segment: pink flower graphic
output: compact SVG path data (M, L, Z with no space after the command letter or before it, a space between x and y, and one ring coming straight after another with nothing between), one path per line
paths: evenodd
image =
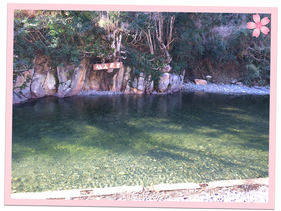
M267 18L269 17L264 17L260 22L260 18L259 14L255 14L257 15L253 15L253 19L255 22L256 23L252 22L248 22L247 24L247 28L250 29L254 29L253 33L253 37L259 37L260 33L260 30L263 34L267 35L270 30L264 25L266 25L271 21Z

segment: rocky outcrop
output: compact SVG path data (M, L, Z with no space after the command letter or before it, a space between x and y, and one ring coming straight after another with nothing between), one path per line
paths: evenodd
M44 88L43 90L43 85L46 78L46 75L40 74L36 74L33 78L32 80L31 87L30 86L32 98L40 98L45 96L46 94Z
M56 69L52 69L51 64L47 56L39 56L35 60L34 69L26 71L18 72L20 71L14 71L14 78L15 78L13 86L13 103L19 103L24 102L32 98L40 98L46 96L56 95L61 98L66 97L72 96L78 94L82 90L84 83L86 73L88 68L89 62L87 58L83 59L79 66L73 64L69 65L64 65Z
M159 92L161 93L167 90L168 87L170 83L170 74L168 73L163 73L162 76L160 76L159 84L158 89Z
M181 90L183 82L184 82L184 80L185 70L182 75L172 74L170 74L169 81L169 87L167 91L168 93L177 92Z
M13 103L17 103L24 102L29 99L34 98L40 98L45 96L54 95L56 92L56 80L54 75L55 71L51 67L51 63L46 56L38 56L34 62L34 68L26 71L14 71L14 75L15 79L13 86Z
M91 90L98 91L120 91L126 94L134 94L143 95L141 94L169 93L176 92L180 90L183 82L183 78L184 74L180 75L173 73L167 73L171 71L171 68L168 64L163 70L158 83L158 87L155 87L155 82L152 80L150 75L147 77L143 71L138 75L132 78L133 72L133 68L126 66L124 66L109 73L105 70L95 70L92 68L90 68L86 75L85 82L83 87L83 91L87 91Z
M122 89L123 80L124 74L124 67L121 67L117 73L113 76L111 91L121 91Z
M29 99L31 99L31 94L30 89L31 81L34 71L34 69L30 69L30 70L15 73L14 76L15 79L13 85L13 103L19 103L27 101Z
M34 72L32 78L30 90L32 99L33 98L40 98L46 96L54 95L56 92L56 82L54 74L55 74L55 70L51 68L51 62L47 56L39 56L35 59Z
M160 78L158 83L158 87L154 87L155 81L151 80L151 76L145 77L144 73L142 73L137 77L134 78L132 82L130 79L129 74L131 70L130 69L125 73L123 85L124 83L126 86L124 90L124 94L147 94L166 93L170 93L180 91L183 83L183 82L185 71L180 75L174 73L170 73L164 72Z
M146 82L144 77L144 73L140 73L139 77L135 77L133 82L132 85L129 90L130 90L128 94L139 94L137 95L145 94ZM130 84L127 84L127 88L128 86Z
M148 76L143 72L136 76L132 77L133 73L132 68L124 66L118 69L116 68L109 72L106 70L94 70L93 65L89 58L84 58L79 65L71 64L64 64L54 69L53 68L47 56L38 57L35 61L34 69L19 72L14 71L13 99L13 103L20 103L32 98L40 98L45 96L56 95L60 98L69 97L77 94L82 91L87 91L91 90L98 91L113 91L122 92L125 94L136 94L140 95L145 94L170 93L176 92L180 90L183 83L183 79L184 73L180 75L171 72L171 66L168 65L163 68L158 84L153 81L150 75Z
M84 58L79 66L77 68L74 64L70 65L66 65L57 68L59 85L57 92L58 97L61 98L72 96L77 94L81 91L83 87L86 74L89 63L88 59Z

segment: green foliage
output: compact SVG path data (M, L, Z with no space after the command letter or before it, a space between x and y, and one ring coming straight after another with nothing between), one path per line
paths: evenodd
M108 54L108 49L101 35L103 34L103 29L96 26L95 23L99 17L99 13L86 11L82 12L78 11L39 11L36 16L32 18L22 17L15 18L14 23L14 52L15 68L19 68L24 65L19 61L25 61L26 64L31 64L31 60L40 55L46 55L50 57L53 65L57 66L63 62L79 64L84 55L84 53L90 51L97 56L103 53Z
M164 62L164 58L159 56L160 57L154 57L154 59L152 62L153 56L149 54L146 54L128 46L126 46L126 48L131 53L127 55L127 59L123 61L124 66L129 66L133 68L133 71L131 75L131 80L136 77L139 77L140 72L141 73L145 73L145 77L147 80L150 75L152 80L155 82L155 86L157 86L159 78L160 78L161 74L161 70L163 67Z
M177 13L175 25L176 30L175 35L176 39L171 53L173 60L171 64L174 70L186 69L188 75L193 73L194 70L202 69L215 71L217 69L231 69L227 67L235 63L237 69L231 70L238 72L241 76L241 80L248 85L257 84L265 84L269 83L270 67L270 35L265 35L261 33L260 37L256 38L252 36L252 31L246 28L247 22L252 21L252 14L212 13ZM255 70L253 73L253 68L248 68L254 65L259 71L258 77ZM270 19L270 14L263 14L260 19L266 16ZM202 74L211 74L211 71ZM266 26L270 28L270 24Z
M14 70L29 69L33 64L34 59L39 55L48 55L54 67L67 63L78 63L86 56L94 58L99 61L106 58L112 58L114 50L111 45L114 39L113 33L116 39L118 34L122 33L121 51L116 54L126 66L132 67L137 75L143 71L146 77L150 76L157 82L161 74L161 69L169 62L175 73L182 73L185 69L188 76L196 71L206 70L201 75L209 74L218 69L236 71L243 82L249 85L256 84L268 84L270 77L270 35L261 34L258 38L252 37L252 30L246 29L246 23L252 20L253 14L233 13L184 13L154 12L128 12L114 11L106 12L84 11L38 11L16 10L14 22ZM270 19L270 14L262 14L261 19L266 16ZM172 16L175 22L171 25ZM235 68L227 68L234 64ZM271 27L269 23L266 27ZM161 27L161 37L159 34ZM172 31L172 37L169 36Z

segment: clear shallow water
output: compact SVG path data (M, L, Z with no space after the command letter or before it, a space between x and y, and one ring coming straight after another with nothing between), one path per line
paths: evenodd
M62 99L51 97L39 99L20 105L13 105L12 181L12 192L31 192L55 190L108 187L127 185L136 185L149 186L162 183L202 182L230 179L239 179L263 177L268 177L269 119L269 96L260 96L242 95L238 96L203 93L177 93L173 95L153 95L143 96L129 95L107 96L78 96Z

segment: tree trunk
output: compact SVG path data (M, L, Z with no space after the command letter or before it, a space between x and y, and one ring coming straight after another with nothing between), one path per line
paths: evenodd
M170 31L169 36L167 35L168 36L167 43L167 50L170 50L170 44L172 41L172 34L173 28L175 17L176 16L172 16L170 22Z

